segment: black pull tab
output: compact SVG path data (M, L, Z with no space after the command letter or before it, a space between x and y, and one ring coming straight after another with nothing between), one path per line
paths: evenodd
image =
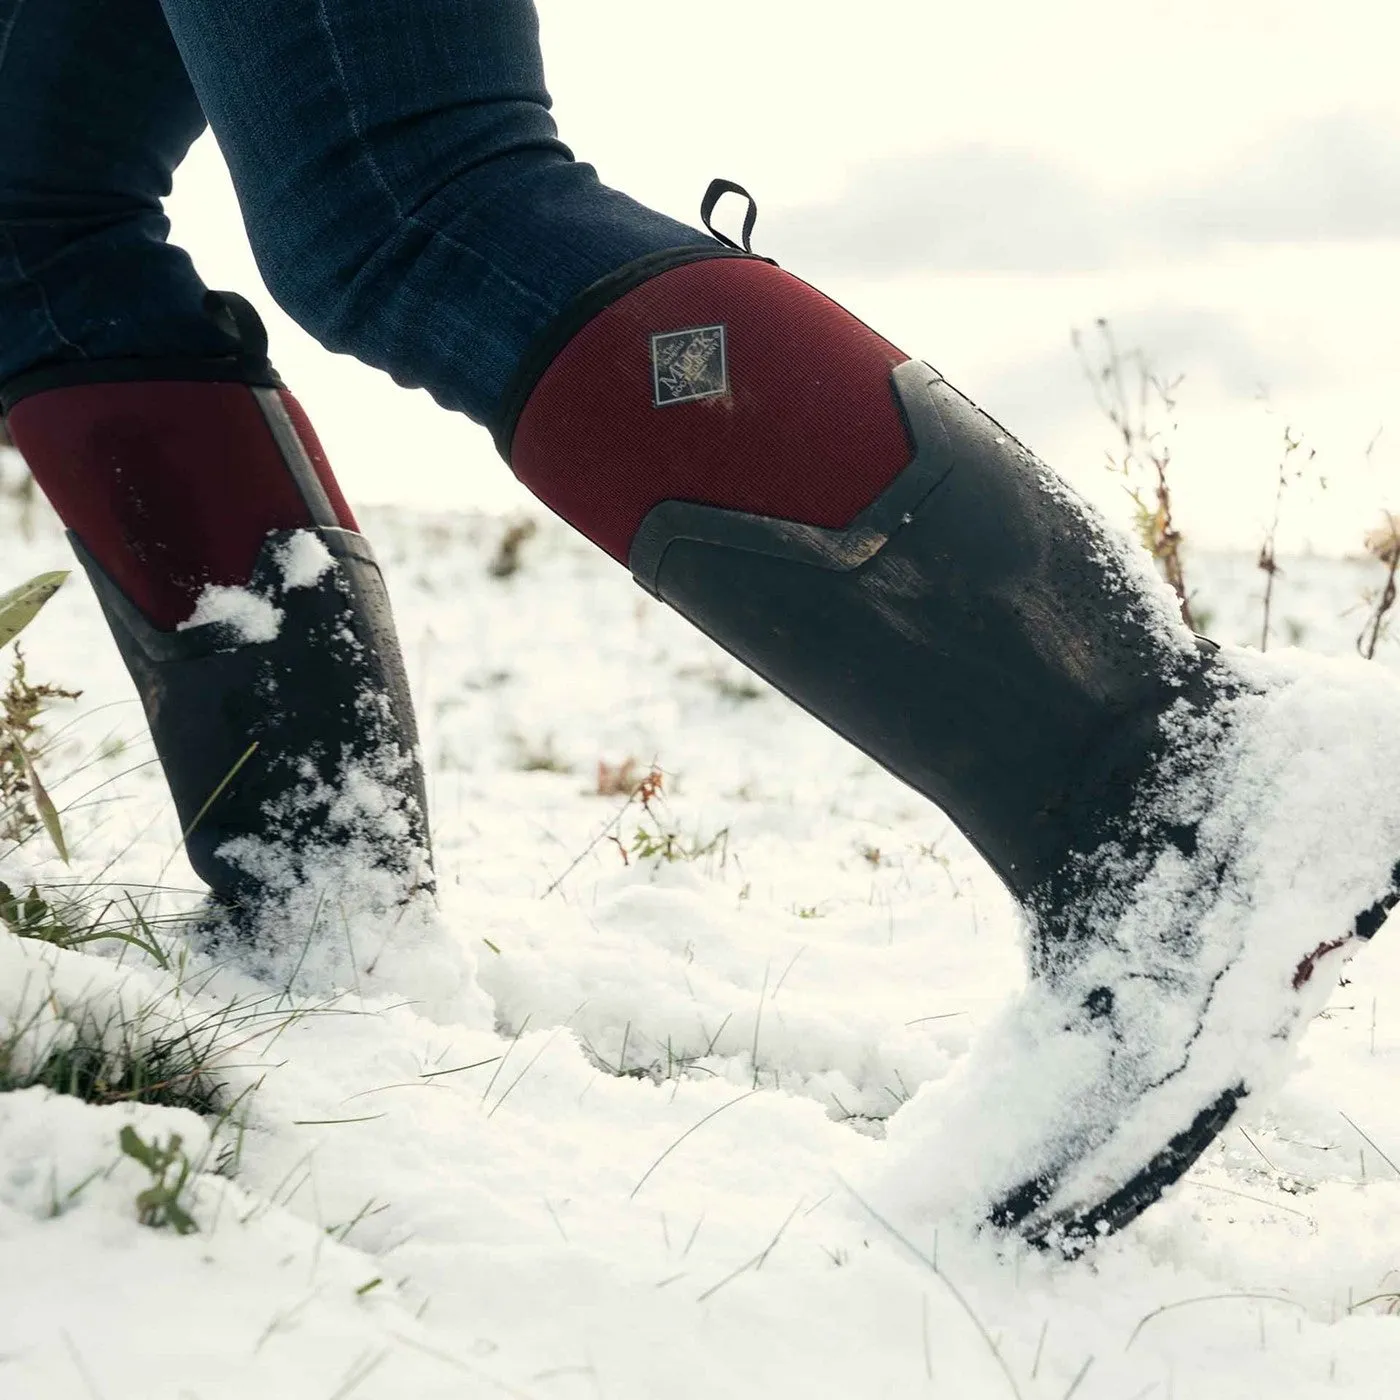
M259 361L265 361L268 354L268 339L266 330L256 310L248 300L234 292L206 291L203 301L203 310L223 332L237 342L242 353Z
M727 247L752 254L751 237L756 224L757 208L756 202L747 190L732 181L716 178L711 181L701 202L701 218L711 235ZM721 198L728 193L738 194L747 202L747 209L742 229L742 246L714 227L712 217Z

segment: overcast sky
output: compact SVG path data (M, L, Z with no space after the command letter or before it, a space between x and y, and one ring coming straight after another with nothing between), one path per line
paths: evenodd
M1141 345L1165 375L1184 374L1177 405L1180 524L1197 541L1252 546L1272 504L1272 476L1285 424L1308 435L1329 488L1290 501L1285 542L1350 548L1385 503L1400 507L1400 333L1395 312L1400 290L1400 11L1377 0L1059 0L982 0L976 7L926 0L709 0L702 9L638 0L540 0L547 63L563 136L612 183L690 222L712 175L743 182L760 200L757 244L965 388L1086 492L1124 519L1117 487L1099 464L1109 440L1070 344L1070 331L1108 316L1124 346ZM172 211L177 231L211 284L245 289L270 311L277 364L312 411L350 493L360 499L505 508L520 497L483 433L351 361L327 355L273 312L258 284L216 150L203 141L180 174Z
M956 144L905 154L872 156L854 168L839 195L784 208L767 228L788 257L820 271L860 275L954 271L1048 275L1122 268L1158 260L1209 257L1239 246L1274 246L1383 239L1400 233L1400 171L1393 123L1344 111L1294 120L1218 163L1172 181L1117 191L1076 169L1065 154L983 142Z

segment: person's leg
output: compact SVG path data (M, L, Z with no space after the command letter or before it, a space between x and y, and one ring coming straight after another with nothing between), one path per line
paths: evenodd
M1185 1170L1300 1031L1321 992L1318 961L1372 934L1397 895L1400 812L1391 798L1367 810L1368 840L1302 865L1310 916L1278 927L1264 879L1293 755L1270 747L1282 701L1271 679L1193 640L1139 558L1005 431L948 385L797 278L642 208L569 160L548 117L529 0L320 0L292 8L261 0L163 0L187 67L230 161L257 254L275 296L315 334L486 423L517 475L656 594L943 808L987 856L1030 917L1034 981L1011 1041L1055 1110L1032 1103L1033 1140L1001 1144L986 1165L995 1221L1075 1246L1133 1218ZM995 1082L976 1109L998 1102Z
M397 813L379 836L360 832L365 860L419 879L426 859L425 811L406 687L379 574L305 416L273 372L255 313L237 298L206 293L185 253L169 244L161 204L174 168L205 123L156 0L0 0L0 404L17 447L73 537L143 699L196 870L226 903L255 904L266 891L272 874L255 845L270 838L295 848L277 875L285 887L307 838L336 839L326 814L349 759L374 771ZM300 801L313 768L322 796Z
M173 171L205 124L155 0L0 0L0 327L0 384L43 362L134 356L216 356L230 353L230 340L202 313L203 288L186 254L165 241L169 226L160 207Z
M528 347L580 292L627 262L679 248L714 247L706 236L606 186L561 143L549 109L532 0L311 0L294 6L269 0L162 0L172 32L234 178L251 243L267 285L282 306L323 344L386 370L402 383L426 388L445 406L490 424Z

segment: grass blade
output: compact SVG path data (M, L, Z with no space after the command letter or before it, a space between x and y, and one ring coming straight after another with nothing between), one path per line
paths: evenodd
M38 815L58 854L66 865L69 861L69 856L58 812L39 776L27 751L23 745L17 732L9 730L9 737L20 757L25 771L25 775Z
M38 575L23 584L0 595L0 646L7 644L27 626L68 577L68 571L53 571Z

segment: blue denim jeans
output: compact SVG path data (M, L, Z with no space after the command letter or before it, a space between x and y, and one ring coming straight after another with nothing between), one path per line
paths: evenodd
M0 0L0 382L50 361L219 354L227 344L201 311L204 289L186 253L170 245L161 205L175 168L208 120L232 171L251 244L271 293L289 314L330 349L349 353L488 425L530 341L586 286L646 253L710 242L705 235L608 188L561 143L549 112L533 0Z

